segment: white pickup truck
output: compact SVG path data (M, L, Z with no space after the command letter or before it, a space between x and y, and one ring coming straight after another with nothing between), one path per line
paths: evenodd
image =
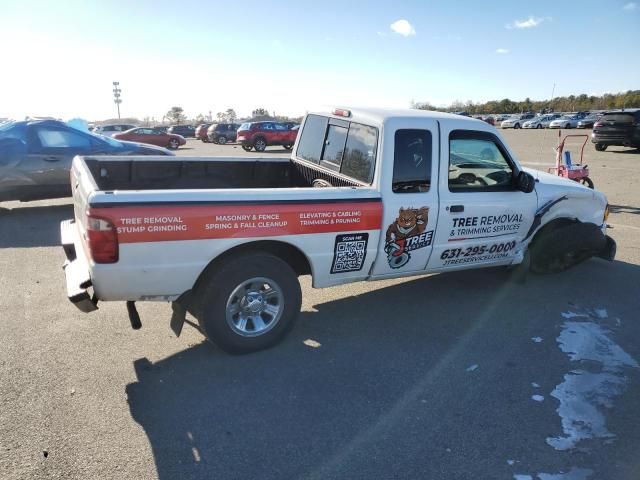
M607 201L604 195L570 180L521 167L495 128L481 121L455 115L415 110L339 110L307 114L290 158L245 158L75 157L71 172L75 217L61 224L62 244L66 254L65 272L69 299L85 313L96 309L99 301L125 301L133 328L141 327L134 301L172 301L171 328L179 335L188 311L198 320L200 330L211 340L229 352L248 352L274 345L291 329L300 309L302 295L297 276L311 274L314 288L363 281L483 267L518 266L515 271L558 272L595 255L612 261L616 244L606 235Z

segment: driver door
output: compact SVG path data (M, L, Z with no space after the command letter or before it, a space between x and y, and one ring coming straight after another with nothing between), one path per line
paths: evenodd
M515 184L518 168L506 148L495 134L485 131L461 130L449 130L445 127L443 131L441 172L449 172L439 179L440 199L439 222L435 237L435 248L429 264L429 270L452 270L484 266L510 264L521 249L521 243L532 223L537 206L536 192L525 193L517 189Z

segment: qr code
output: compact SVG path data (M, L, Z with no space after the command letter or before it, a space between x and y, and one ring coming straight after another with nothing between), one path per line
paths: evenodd
M331 270L331 274L358 271L362 269L366 255L368 236L367 232L357 234L346 234L337 236L335 244L333 261Z

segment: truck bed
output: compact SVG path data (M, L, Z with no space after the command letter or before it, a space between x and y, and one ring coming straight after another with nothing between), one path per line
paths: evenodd
M104 191L121 190L148 190L276 188L312 187L314 180L321 179L335 186L361 186L356 182L321 168L284 158L261 157L249 158L227 157L186 157L168 160L167 157L89 157L83 159L95 182L98 190Z

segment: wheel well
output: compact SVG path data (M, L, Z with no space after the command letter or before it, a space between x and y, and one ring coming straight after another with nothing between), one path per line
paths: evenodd
M541 238L545 235L559 229L578 222L579 221L575 219L563 218L557 218L545 225L537 231L532 240L530 244L530 247L535 244L537 240Z
M301 250L290 244L279 241L254 241L241 244L226 251L211 261L201 273L195 283L193 290L196 291L201 283L206 280L209 272L216 268L221 262L226 261L235 256L248 252L254 253L259 252L269 253L280 258L291 266L297 275L306 275L312 273L310 264L307 258Z

